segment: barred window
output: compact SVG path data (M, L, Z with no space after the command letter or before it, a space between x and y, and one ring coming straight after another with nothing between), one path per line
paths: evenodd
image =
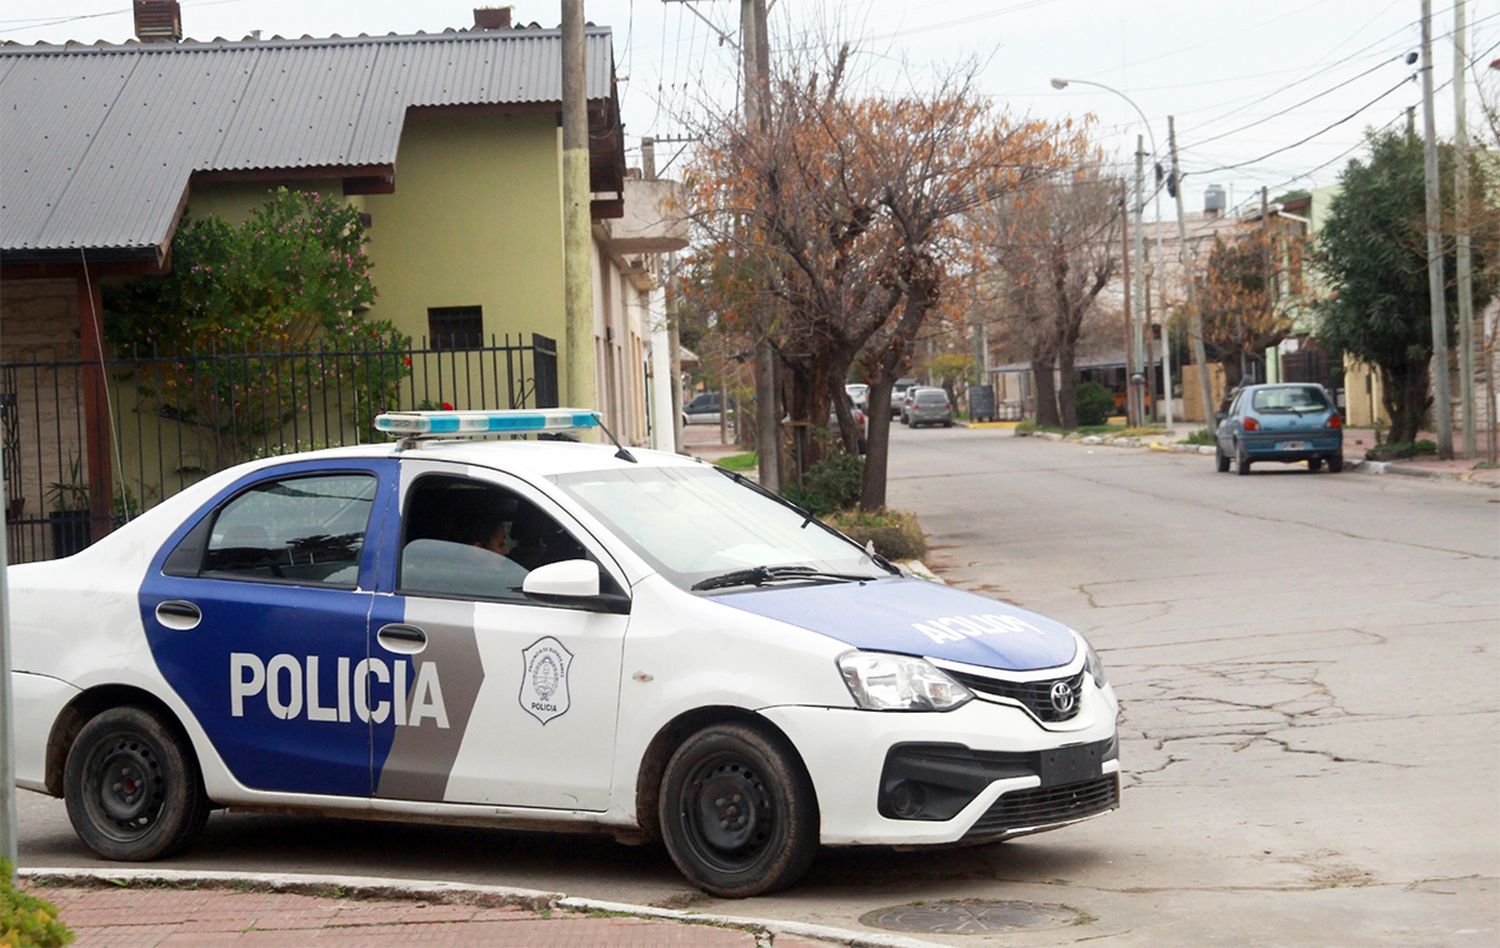
M428 312L428 321L430 345L435 350L462 350L483 348L483 336L482 308L478 306L456 306L452 307L429 307Z

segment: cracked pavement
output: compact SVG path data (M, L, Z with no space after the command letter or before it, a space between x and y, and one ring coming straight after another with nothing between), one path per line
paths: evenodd
M1305 472L1305 467L1266 465L1247 478L1216 474L1208 458L1095 449L975 431L901 439L892 467L891 504L916 510L939 547L928 562L951 582L1063 619L1091 638L1122 701L1122 760L1126 773L1122 809L1103 820L1002 846L990 858L1009 898L1063 901L1097 919L1080 930L1058 933L1053 943L1482 944L1500 943L1500 688L1495 646L1500 640L1500 506L1491 492L1463 486Z
M1500 940L1500 498L1493 490L1414 479L1318 474L1267 464L1248 477L1215 474L1211 458L1063 445L990 430L894 428L889 502L918 512L934 543L928 562L951 582L1064 620L1091 637L1122 700L1123 809L1069 829L990 846L942 851L837 850L823 852L803 886L775 896L728 904L686 887L660 848L627 848L604 838L266 816L216 815L195 849L164 864L170 867L365 874L563 890L579 896L805 921L854 929L870 910L922 900L992 899L1068 905L1090 919L1086 924L989 936L930 936L950 944L1263 945L1492 945ZM98 865L75 840L60 802L23 793L20 800L23 865Z

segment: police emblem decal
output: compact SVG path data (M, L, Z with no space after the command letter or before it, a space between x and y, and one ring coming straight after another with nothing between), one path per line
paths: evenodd
M567 712L570 706L569 671L574 656L562 643L550 636L539 640L523 651L523 670L519 700L520 706L543 725Z

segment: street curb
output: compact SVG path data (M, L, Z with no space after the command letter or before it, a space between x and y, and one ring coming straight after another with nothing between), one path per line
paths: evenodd
M818 939L855 948L942 948L935 943L897 935L867 933L801 922L705 913L569 896L563 893L515 887L373 877L306 874L127 868L105 870L63 867L20 868L17 874L27 881L61 885L84 883L90 885L153 884L176 888L189 888L200 885L324 896L337 892L341 897L386 898L422 898L434 901L463 904L506 905L542 910L599 911L682 923L738 928L753 932Z
M1388 474L1438 481L1448 481L1500 490L1500 483L1473 479L1473 471L1456 471L1434 470L1393 462L1372 461L1364 459L1348 459L1345 464L1345 471L1379 475ZM1145 449L1161 453L1178 453L1212 455L1216 452L1214 446L1190 445L1153 441L1137 438L1116 438L1093 435L1081 437L1064 435L1053 432L1018 433L1016 437L1033 437L1051 441L1092 446Z

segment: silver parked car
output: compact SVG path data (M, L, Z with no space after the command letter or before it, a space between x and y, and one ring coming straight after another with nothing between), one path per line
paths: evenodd
M950 429L953 425L953 412L952 405L945 390L940 388L919 388L911 399L906 411L909 425L913 428L926 424L939 424Z

